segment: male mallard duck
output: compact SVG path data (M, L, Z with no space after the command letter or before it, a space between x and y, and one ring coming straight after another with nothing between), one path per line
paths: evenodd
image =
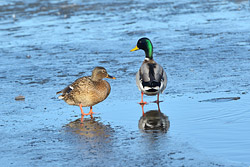
M109 94L111 89L110 84L106 81L101 79L106 78L116 79L114 78L116 77L109 76L105 68L101 67L96 67L92 72L92 76L88 76L82 77L78 79L74 82L62 90L58 92L57 93L57 94L62 93L58 98L63 100L70 105L79 105L82 115L93 115L92 106L106 99L107 98ZM84 113L82 107L90 107L90 110L88 114Z
M143 101L143 94L150 95L156 95L157 93L157 99L156 103L159 103L159 93L162 93L166 87L167 83L167 76L163 68L157 63L153 60L153 46L151 42L148 38L142 38L138 40L137 45L134 49L130 51L135 51L141 49L145 51L145 58L139 70L136 75L136 83L138 87L141 92L141 102L139 102L145 104L147 103Z

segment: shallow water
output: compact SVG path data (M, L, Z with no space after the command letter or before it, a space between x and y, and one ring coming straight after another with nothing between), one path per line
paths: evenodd
M41 0L25 1L13 0L11 1L0 1L0 75L1 82L0 93L0 137L1 145L0 161L3 166L58 166L126 166L249 166L250 146L250 114L249 103L250 79L249 67L250 40L249 36L250 28L249 1L200 1L196 0L174 1L97 1L82 1L78 0L64 1L49 1ZM169 79L167 89L159 98L164 101L160 104L161 112L165 114L168 118L170 126L167 132L151 133L145 133L139 129L138 125L142 114L141 106L136 103L140 101L140 93L135 84L135 75L145 55L142 51L128 52L135 46L138 39L144 36L149 37L153 42L155 60L165 68ZM92 121L86 116L84 124L80 124L80 109L57 99L55 93L60 90L79 77L90 74L94 66L104 66L111 75L115 76L118 80L108 80L112 88L111 93L105 101L92 108L97 113ZM145 113L152 110L158 110L157 104L151 103L144 106ZM24 101L14 101L18 95L26 96ZM145 101L154 101L156 97L145 97ZM232 97L238 97L241 99L227 100ZM85 112L90 109L84 108Z

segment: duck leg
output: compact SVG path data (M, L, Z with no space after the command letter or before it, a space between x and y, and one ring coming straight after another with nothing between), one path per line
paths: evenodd
M159 92L157 95L157 99L156 103L159 104L160 100L159 102Z
M157 95L157 100L152 102L155 103L159 104L159 103L164 101L159 101L159 92Z
M88 114L89 116L90 114L91 118L93 118L93 114L94 114L92 110L92 106L90 106L90 110Z
M161 112L159 104L159 102L157 103L158 109L158 111Z
M142 108L142 114L144 117L144 105L146 104L140 104Z
M82 108L82 104L79 104L79 105L81 112L82 115L86 115L83 110Z
M83 124L84 115L81 115L81 124Z
M141 93L141 101L139 103L140 105L144 104L144 105L148 103L143 101L143 97L144 93L142 91Z
M91 105L89 113L84 113L84 112L82 108L82 104L79 104L80 110L81 108L81 113L83 116L86 115L92 115L93 114L92 110L92 106Z

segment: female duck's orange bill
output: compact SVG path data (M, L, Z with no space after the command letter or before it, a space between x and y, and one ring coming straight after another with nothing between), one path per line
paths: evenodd
M117 79L115 77L108 75L107 74L106 78L115 79Z

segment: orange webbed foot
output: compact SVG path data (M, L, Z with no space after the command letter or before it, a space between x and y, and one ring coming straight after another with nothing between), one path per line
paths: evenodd
M139 102L138 103L138 104L143 105L149 104L147 102L143 101Z

